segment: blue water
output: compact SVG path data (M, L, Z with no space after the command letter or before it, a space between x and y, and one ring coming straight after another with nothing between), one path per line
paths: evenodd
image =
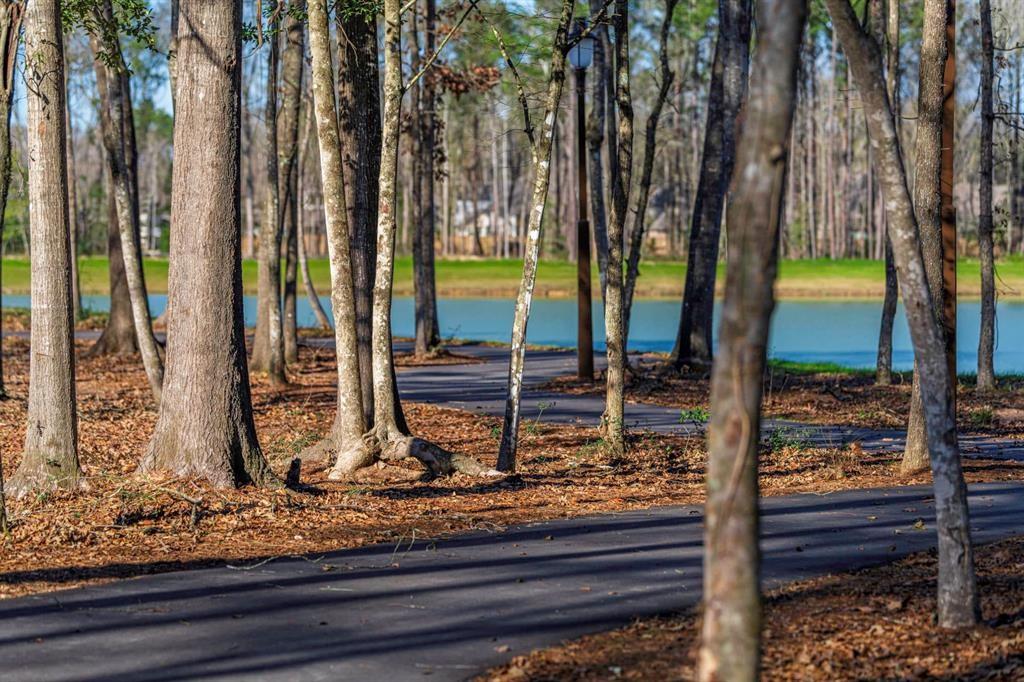
M785 301L777 304L768 350L772 357L785 360L832 362L851 367L874 367L880 319L880 302L857 302ZM507 299L444 299L439 301L439 323L442 337L507 342L510 338L514 301ZM630 349L646 351L670 351L674 342L680 305L677 301L641 301L634 304ZM529 343L569 347L575 345L576 324L575 301L542 299L534 302L528 329ZM1024 347L1013 341L1024 336L1024 303L999 303L997 310L996 370L1000 373L1024 373ZM958 362L960 370L970 372L976 368L980 304L976 302L960 302L958 309ZM912 346L901 307L897 314L894 338L894 367L909 370L912 365ZM393 329L397 336L414 336L414 314L412 298L396 298L393 307ZM297 313L300 326L315 326L315 319L307 300L299 298ZM595 343L603 349L604 340L603 315L600 303L594 305ZM82 305L99 312L110 308L107 296L84 296ZM25 295L10 295L3 298L4 306L28 307L30 298ZM245 300L245 318L248 325L255 324L256 298L247 296ZM166 305L166 295L151 295L151 306L154 316L162 313ZM325 309L330 310L328 297L322 298Z

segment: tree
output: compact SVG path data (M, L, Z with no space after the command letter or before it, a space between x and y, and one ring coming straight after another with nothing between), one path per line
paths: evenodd
M257 317L251 361L253 371L265 371L272 385L280 387L286 384L284 339L282 312L280 258L282 235L281 188L279 183L278 132L278 106L279 34L281 3L275 3L276 7L272 9L267 39L267 76L265 92L266 170L266 199L259 239L257 289Z
M979 202L980 206L978 228L981 277L981 312L977 375L977 391L990 391L996 387L993 358L995 333L995 302L993 224L992 208L993 200L993 132L994 115L993 109L994 52L990 0L981 0L979 8L982 44L981 85L980 99L981 113Z
M639 275L639 267L646 227L646 216L655 162L657 138L657 130L662 110L670 92L675 75L670 66L669 57L669 37L675 10L678 5L678 0L666 0L659 41L659 73L657 94L645 125L644 152L640 181L638 186L636 208L630 242L624 286L623 319L623 348L627 350L632 306L636 282Z
M157 341L153 333L147 292L143 273L140 240L138 175L135 157L129 158L129 146L126 139L133 137L131 148L134 152L134 125L131 114L132 107L127 68L122 55L111 0L104 0L94 11L95 26L91 29L90 42L94 58L97 87L100 94L100 125L116 215L120 249L136 341L141 352L143 364L155 401L160 403L164 368Z
M326 314L313 284L305 250L304 217L305 211L300 207L305 207L304 176L308 167L312 136L316 123L314 112L306 111L304 128L299 147L296 171L295 202L297 209L295 213L295 227L297 234L297 252L299 263L299 268L309 304L322 330L330 331L332 325ZM349 228L351 234L351 222Z
M59 0L32 0L25 9L25 72L27 99L29 215L33 233L30 245L31 275L31 354L27 424L23 458L8 487L15 496L52 488L76 488L81 482L82 473L78 461L73 314L67 191L64 59Z
M979 616L979 603L975 579L966 492L960 457L951 387L953 379L947 362L945 342L933 305L914 209L908 188L893 117L881 72L881 54L877 43L863 31L848 0L826 0L833 24L848 60L855 85L860 94L868 124L870 141L886 205L894 257L915 352L933 480L938 541L938 623L944 627L966 627L976 623Z
M510 361L505 408L497 466L499 471L512 472L515 468L519 424L521 416L521 396L525 363L526 333L539 259L545 208L549 186L552 143L557 112L565 79L566 51L568 43L568 32L574 9L574 0L563 0L553 46L540 130L534 127L525 88L499 30L491 23L491 28L499 45L504 59L516 82L517 95L523 114L525 133L530 144L534 180L526 236L522 277L516 301L512 331Z
M0 4L0 58L0 64L5 65L0 74L3 78L0 88L0 274L2 274L3 241L2 236L11 176L11 117L14 87L14 69L24 7L20 0L3 0ZM6 399L7 395L4 383L2 341L2 315L0 315L0 400Z
M945 306L956 301L948 301L943 279L943 229L942 206L944 73L949 46L946 39L946 21L949 0L926 0L921 45L919 99L915 157L914 204L933 313L937 321L943 321ZM929 467L928 443L924 419L919 372L916 367L919 359L915 354L915 369L905 451L901 466L902 472L909 473L925 470ZM955 340L955 329L945 329L940 322L939 330L945 345ZM955 371L949 390L955 399Z
M273 484L277 481L260 449L253 420L243 329L240 242L240 132L241 4L235 0L180 0L179 47L175 57L176 103L174 134L175 160L172 181L172 220L176 233L171 245L168 285L169 324L164 390L156 428L140 467L143 471L166 470L182 476L195 475L222 487L244 483Z
M605 201L606 184L604 178L604 165L602 157L608 115L605 88L607 75L610 71L611 55L605 55L605 46L609 44L607 26L599 20L602 11L601 4L595 2L590 4L590 15L594 39L593 71L595 75L592 87L592 105L587 125L588 169L591 209L594 238L598 263L600 286L603 300L605 289L608 250L607 223ZM614 108L610 114L614 118Z
M356 306L356 318L362 401L367 426L374 424L374 400L372 350L372 324L373 294L376 266L376 234L382 135L377 26L375 15L352 11L338 13L338 33L345 36L338 49L338 92L340 132L351 247ZM396 400L399 422L404 425L404 418L400 412L400 403Z
M700 680L753 680L758 678L760 646L760 570L757 472L761 403L768 336L773 308L779 237L800 50L807 9L807 0L762 0L758 4L758 42L737 163L727 221L728 242L725 293L719 330L719 352L712 371L704 545L704 603L698 676Z
M293 363L298 361L297 303L298 237L297 215L299 207L297 201L300 105L302 100L305 42L305 27L300 15L304 3L298 2L291 4L285 22L285 39L280 76L281 104L277 121L278 181L284 229L286 258L285 263L284 310L283 326L284 342L284 356L286 363Z
M719 29L709 92L703 154L690 231L690 243L679 329L670 360L676 369L686 365L708 365L712 357L712 334L714 295L722 213L726 194L734 166L737 120L746 90L751 30L751 0L719 0Z
M884 244L884 258L885 283L876 367L876 384L889 386L892 382L892 365L893 331L898 301L898 282L893 260L892 248L889 236L885 233L882 237ZM897 136L900 132L899 117L901 112L900 93L901 70L900 61L900 2L894 0L886 3L885 35L887 47L886 69L888 94L892 109L897 119L896 126ZM873 0L868 4L869 26L876 40L881 44L882 0ZM869 187L868 190L873 199L875 187ZM884 212L881 215L884 222Z
M616 0L613 21L614 31L616 102L618 121L616 137L617 171L611 178L612 203L608 228L608 253L605 294L605 316L607 359L606 382L606 406L602 421L606 441L613 457L620 456L625 452L624 388L626 356L624 321L623 256L625 225L628 214L633 162L633 108L630 87L630 73L628 0Z
M374 462L374 451L362 440L367 427L362 401L360 377L353 268L350 250L350 231L346 192L343 184L342 161L331 52L327 0L311 0L308 6L314 106L318 140L332 284L331 295L337 362L337 398L335 418L330 432L324 440L307 452L311 455L327 454L333 456L332 478L342 478Z
M435 111L438 99L433 77L428 76L418 80L413 86L414 147L416 156L413 194L416 214L413 236L413 255L415 314L415 353L419 358L427 355L441 345L438 320L435 269L435 225L436 221L434 179L435 174L434 163L437 124ZM436 0L425 0L424 27L425 58L431 58L436 50Z

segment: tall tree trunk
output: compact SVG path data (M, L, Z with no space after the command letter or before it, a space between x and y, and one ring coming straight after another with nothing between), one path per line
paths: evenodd
M732 184L732 198L727 217L727 270L719 338L719 353L713 368L711 391L711 420L708 433L708 469L704 540L704 614L698 663L698 680L756 680L759 672L761 611L759 587L760 569L757 473L762 391L769 329L774 303L773 289L777 268L779 236L801 40L807 9L807 0L762 0L758 4L758 42L737 163L738 172Z
M82 474L78 461L73 314L71 297L69 228L67 193L64 60L59 0L32 0L25 9L25 78L27 87L28 173L29 214L33 232L30 242L31 280L31 345L27 426L22 460L7 488L17 497L38 490L78 487Z
M107 241L108 273L110 292L110 307L106 323L100 336L87 353L91 358L109 354L123 355L136 353L138 349L128 285L125 270L113 185L110 175L110 165L106 160L106 151L101 151L104 158L103 181L107 207Z
M733 171L737 120L746 91L751 30L751 0L721 0L719 7L719 29L709 92L703 156L690 233L688 261L679 328L670 361L676 369L686 365L708 365L711 361L714 294L722 217L726 194Z
M935 315L912 202L908 188L893 116L881 74L881 55L877 43L862 31L849 0L825 0L850 65L855 85L860 93L869 127L870 139L887 208L890 235L917 362L933 478L938 546L938 623L944 627L972 626L979 618L979 604L974 572L966 489L962 471L951 388L952 384L942 329Z
M980 98L981 110L980 169L979 202L980 206L978 230L981 277L981 314L977 374L977 391L991 391L996 385L993 357L995 336L995 301L993 227L992 205L993 201L993 98L994 54L990 0L980 0L980 19L982 44L981 89ZM1017 188L1010 188L1011 194Z
M285 371L284 330L282 315L281 276L282 215L279 177L278 138L278 87L279 51L278 20L274 19L271 23L267 40L267 74L266 78L264 120L266 138L266 195L259 238L257 316L250 366L253 372L266 372L272 386L279 387L289 383Z
M330 255L332 309L334 321L337 367L337 400L335 417L330 433L321 443L313 447L312 451L330 455L334 465L330 477L339 478L373 462L374 452L362 441L367 425L362 404L354 286L347 199L343 182L341 151L330 42L327 0L312 0L309 4L310 42L312 61L312 82L327 232Z
M284 229L285 255L284 312L283 322L284 356L286 363L298 362L297 307L298 249L297 215L299 207L296 201L300 110L303 88L302 80L304 67L303 58L305 49L304 22L289 13L285 20L285 43L283 52L280 78L281 104L277 125L278 183Z
M441 345L438 320L435 271L435 242L436 220L434 182L434 159L436 139L436 110L437 96L433 78L427 74L412 86L418 89L418 106L413 116L417 124L415 145L418 169L414 181L417 185L416 219L413 234L413 258L415 314L415 354L419 357L425 356ZM436 49L436 0L424 0L424 56L420 61L431 59Z
M665 11L660 31L659 54L660 73L659 78L659 89L645 126L644 154L633 226L630 241L624 288L623 319L623 350L628 353L628 343L632 306L646 228L646 215L656 153L657 130L662 110L669 94L674 80L674 72L670 69L668 40L674 12L679 0L666 0Z
M132 121L125 113L132 107L130 92L127 88L127 69L118 43L105 41L99 34L89 37L94 59L97 87L100 93L100 121L119 231L120 247L135 333L148 381L156 403L160 403L164 370L158 344L153 333L147 292L143 273L140 240L137 166L133 158L129 158L129 149L125 141L135 135L127 130ZM95 11L100 24L114 21L111 0L107 0Z
M604 436L612 457L622 456L625 452L624 388L626 357L624 322L623 253L626 220L628 215L633 163L633 108L630 87L629 25L628 0L616 0L613 23L615 32L616 101L618 116L617 143L618 173L611 178L612 192L612 203L608 229L608 255L605 300L605 319L607 358L606 381L606 405L602 420Z
M242 128L241 136L243 148L247 150L244 161L244 185L243 194L245 229L245 239L243 243L243 258L250 259L255 256L255 195L253 161L253 138L251 121L252 115L246 98L243 97Z
M891 244L887 233L883 226L885 284L876 365L876 384L889 386L892 382L892 364L893 332L898 300L898 282L894 264ZM896 121L896 133L900 133L899 115L901 110L900 99L900 2L888 1L884 33L887 47L886 72L887 92ZM869 6L869 21L873 21L872 31L876 41L881 42L882 34L881 0L872 0ZM874 197L874 187L868 186L869 196ZM884 211L881 220L885 221Z
M307 110L305 118L305 126L299 146L299 153L296 172L295 202L298 208L296 214L297 247L299 264L299 269L309 304L314 313L320 328L325 331L331 331L331 323L324 310L311 278L306 250L305 219L305 176L308 165L313 130L316 124L316 118L314 112ZM348 222L350 236L352 231L352 224Z
M1021 201L1024 197L1024 184L1021 179L1020 158L1020 148L1021 138L1019 125L1014 125L1012 131L1010 145L1010 225L1008 230L1007 247L1007 254L1013 254L1016 246L1018 251L1024 249L1024 206ZM1013 111L1020 112L1022 103L1021 95L1022 57L1019 51L1013 56L1012 101Z
M66 144L68 183L68 205L71 264L72 300L74 319L81 319L83 313L81 301L81 295L78 253L79 222L78 217L78 204L76 188L76 168L74 146L74 134L73 121L67 101L68 86L67 79L68 75L65 71L65 92Z
M510 360L505 410L497 466L500 471L513 471L515 466L521 407L521 397L525 359L527 326L533 295L540 252L544 214L549 185L552 145L556 116L565 79L566 59L564 48L567 42L568 32L574 9L574 0L563 0L554 41L543 115L539 131L532 125L525 93L521 83L517 83L528 137L530 141L534 181L524 253L523 273L517 297L512 330Z
M11 118L14 87L14 72L24 6L19 0L4 0L0 5L0 64L4 65L0 72L3 79L0 83L0 236L3 232L11 176ZM6 399L7 395L4 383L2 339L2 314L0 314L0 400ZM0 237L0 273L2 273L3 253L3 239ZM0 507L3 503L3 493L0 489ZM0 283L0 299L2 299L2 283Z
M602 153L604 146L607 113L605 89L606 85L606 75L610 70L611 54L606 55L605 48L609 45L606 22L600 19L602 7L600 3L591 3L590 8L591 20L594 24L594 41L592 103L587 125L588 161L588 175L595 251L597 256L601 295L604 300L608 250L607 223L605 201L606 186Z
M368 427L374 423L374 406L372 348L372 316L376 253L376 234L381 154L381 110L376 19L354 12L339 21L339 29L346 38L339 45L338 99L348 222L352 241L351 253L356 305L356 319L362 401Z
M235 0L181 0L174 136L175 159L172 181L172 224L177 227L171 245L168 279L168 325L167 362L163 396L156 428L140 467L144 471L167 470L181 476L197 476L222 487L244 483L274 484L278 481L261 452L254 425L244 336L240 246L240 122L241 4Z
M915 157L914 204L933 313L937 321L942 321L946 294L943 284L942 212L941 203L942 180L943 77L947 55L946 32L946 15L949 0L925 0L925 20L922 31L918 112ZM920 360L915 354L915 369L905 451L901 465L902 472L909 473L926 470L929 465L928 442L921 396L920 373L917 366ZM939 330L946 344L949 340L941 324ZM956 379L954 375L949 389L953 395Z

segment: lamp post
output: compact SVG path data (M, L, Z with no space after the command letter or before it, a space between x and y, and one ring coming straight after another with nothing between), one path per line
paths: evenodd
M586 18L576 18L570 36L572 47L567 55L575 73L576 93L576 130L578 178L577 263L577 284L578 322L577 332L578 378L592 381L594 377L592 309L591 292L591 260L590 229L588 215L588 185L587 178L585 120L585 80L586 70L593 62L594 38L586 33L587 23Z

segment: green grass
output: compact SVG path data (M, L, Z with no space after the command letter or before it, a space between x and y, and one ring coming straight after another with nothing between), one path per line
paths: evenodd
M778 297L812 299L837 298L870 300L879 298L884 290L884 268L880 262L854 259L837 261L819 259L781 262L777 289ZM436 273L439 295L451 297L510 297L515 295L522 272L522 261L511 259L461 259L457 260L438 260ZM643 262L636 295L643 298L677 298L681 295L686 265L678 261L651 260ZM537 278L536 295L540 297L570 297L574 295L576 284L576 268L573 262L541 261ZM997 266L997 286L1002 300L1024 299L1024 258L1014 257L1000 260ZM79 259L81 287L84 294L107 294L107 259L102 256L86 256ZM3 293L22 294L29 292L29 262L23 255L3 258ZM963 298L978 297L980 277L978 261L964 260L958 264L959 288ZM144 268L151 293L166 293L168 263L166 259L146 259ZM410 256L396 259L395 292L398 296L412 295L412 264ZM329 266L326 259L311 259L310 268L314 284L324 294L329 288ZM256 293L256 261L243 261L243 284L247 293ZM719 287L724 280L724 265L719 265ZM595 268L593 279L596 291L598 280Z

